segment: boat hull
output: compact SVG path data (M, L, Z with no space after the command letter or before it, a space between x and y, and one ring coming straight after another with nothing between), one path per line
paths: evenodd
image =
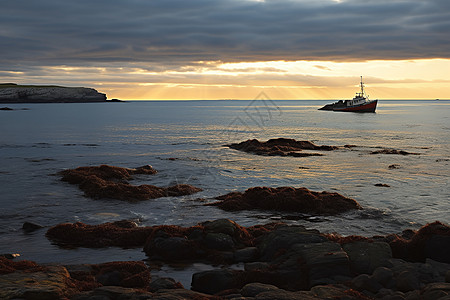
M342 108L339 107L333 108L333 111L352 112L375 112L378 100L374 100L367 103L361 105L353 106L346 107Z
M374 100L363 104L351 106L346 106L341 103L339 103L329 104L319 109L322 110L326 110L342 112L348 112L369 113L373 113L375 112L378 100Z

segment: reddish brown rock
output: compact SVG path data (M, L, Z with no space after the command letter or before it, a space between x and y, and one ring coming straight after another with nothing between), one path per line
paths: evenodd
M361 209L361 206L354 200L343 196L337 193L321 192L317 192L311 191L305 188L281 187L277 188L261 187L255 187L246 190L244 193L238 192L234 192L215 198L221 201L215 203L207 204L217 206L222 209L230 211L258 209L280 211L286 211L307 213L329 215L340 213L355 209Z
M329 151L333 150L338 149L338 147L332 146L318 146L308 141L297 141L293 139L281 138L271 139L265 142L261 142L255 139L249 140L239 143L235 143L227 145L230 148L258 155L279 156L292 156L296 157L313 156L323 156L319 153L299 153L299 151L306 150L312 150Z
M2 256L0 256L0 274L7 274L12 273L17 271L28 272L33 272L44 271L47 269L44 267L39 265L32 261L26 260L18 261L14 261L6 258Z
M96 225L88 225L80 222L60 224L50 228L45 235L55 243L62 246L71 247L90 247L94 248L115 246L127 248L138 247L142 247L145 243L146 239L151 235L154 230L154 227L138 227L134 222L130 222L118 221L120 222L107 223Z
M450 226L437 221L424 226L414 233L410 239L394 235L389 243L392 249L393 257L416 262L425 262L426 258L430 258L434 260L446 263L450 263L450 256L447 254L450 253Z
M202 189L186 184L175 185L167 188L150 185L142 185L136 186L130 184L126 181L132 179L132 175L137 174L155 174L157 171L150 166L145 166L134 169L116 167L105 165L100 166L86 167L80 167L76 169L71 169L60 172L62 176L62 180L73 184L77 184L87 197L98 199L106 198L130 201L136 201L145 200L163 197L189 195L201 191Z

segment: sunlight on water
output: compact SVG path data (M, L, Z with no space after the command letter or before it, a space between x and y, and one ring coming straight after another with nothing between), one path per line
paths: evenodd
M118 260L125 252L121 249L97 250L81 249L76 251L62 250L50 243L45 237L46 228L27 235L20 228L25 221L35 222L48 227L59 223L80 221L92 224L127 219L139 220L143 225L175 224L188 226L211 219L230 218L245 226L282 220L329 232L366 235L396 233L406 228L415 228L435 220L450 222L448 213L450 161L450 101L380 101L376 114L337 113L317 110L325 101L274 101L268 102L226 101L188 101L184 102L137 102L102 104L56 104L10 105L17 108L26 106L30 110L1 112L0 177L2 188L0 220L0 253L20 252L24 258L43 261L79 262L87 256L91 262ZM241 191L254 186L285 186L304 187L318 191L334 191L357 200L365 210L332 217L324 217L256 211L231 213L203 205L217 196L233 191ZM60 181L56 173L67 168L101 164L130 167L152 164L158 171L158 175L137 177L133 183L165 186L176 183L186 183L201 187L204 191L194 195L175 198L162 198L132 204L116 200L94 200L85 198L79 188ZM226 148L225 144L254 138L265 140L278 137L312 141L318 145L357 146L324 153L321 157L270 157L253 155ZM421 154L408 156L369 154L382 148L392 148ZM139 250L126 252L125 258L142 259L146 256ZM378 182L391 187L375 187Z

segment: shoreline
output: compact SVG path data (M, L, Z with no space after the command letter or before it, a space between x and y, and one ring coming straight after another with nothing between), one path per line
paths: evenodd
M140 227L133 221L126 220L96 225L77 223L60 224L49 229L45 236L62 247L77 247L76 240L81 241L85 247L104 248L118 243L125 248L143 247L147 257L144 261L128 261L104 263L95 265L37 264L12 257L0 257L0 290L15 290L14 294L0 294L5 299L25 297L21 293L33 294L50 293L57 299L93 299L101 295L117 300L119 296L128 299L146 299L152 297L173 297L182 293L186 299L254 299L325 299L334 294L339 299L429 299L420 297L433 293L446 296L450 290L450 258L446 255L450 249L450 226L439 222L430 223L416 231L407 229L401 233L369 238L358 236L341 236L337 234L323 234L316 230L311 230L299 225L288 225L280 223L243 227L227 218L203 222L188 228L170 225ZM188 265L206 263L216 267L212 270L202 271L192 274L192 290L174 279L152 275L152 269L159 265ZM17 287L17 282L23 282L27 278L34 278L36 284ZM244 265L244 270L237 270L230 267L238 262ZM107 243L99 244L92 243L101 240ZM46 281L38 281L42 277L47 277ZM134 243L127 246L127 240Z

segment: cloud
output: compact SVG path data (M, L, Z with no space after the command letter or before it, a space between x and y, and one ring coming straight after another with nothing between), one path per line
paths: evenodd
M345 0L339 2L328 0L311 1L293 0L241 1L233 0L129 0L66 1L54 0L18 0L3 2L0 15L0 70L22 70L35 66L69 65L76 66L97 66L102 64L117 63L127 66L138 64L145 68L161 69L194 64L198 61L220 61L224 62L290 60L331 60L354 61L379 59L450 58L450 19L448 15L450 4L449 0Z

